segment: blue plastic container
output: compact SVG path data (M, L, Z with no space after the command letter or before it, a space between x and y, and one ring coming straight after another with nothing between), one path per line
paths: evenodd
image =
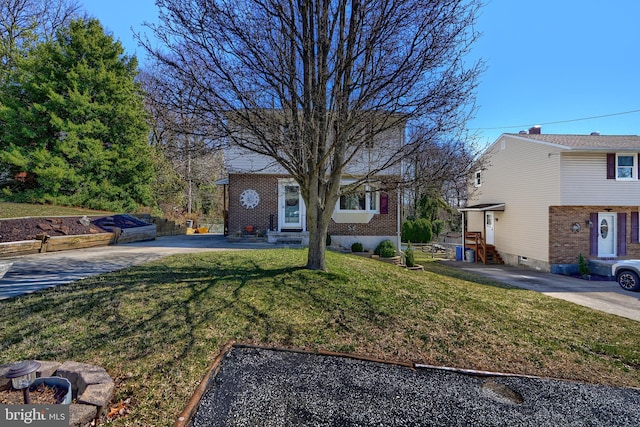
M456 246L456 261L462 261L463 257L463 251L462 246Z
M70 382L67 378L61 377L54 376L50 377L43 377L37 378L32 382L30 387L33 387L43 383L50 387L55 387L65 394L61 400L60 404L67 405L71 403L72 399L72 387Z

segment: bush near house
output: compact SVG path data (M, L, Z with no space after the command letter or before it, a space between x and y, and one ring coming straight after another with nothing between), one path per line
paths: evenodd
M377 246L374 252L374 254L378 255L381 257L392 257L396 255L396 248L392 241L390 240L384 240Z
M356 242L352 244L351 247L352 252L363 252L363 247L362 243L358 242Z

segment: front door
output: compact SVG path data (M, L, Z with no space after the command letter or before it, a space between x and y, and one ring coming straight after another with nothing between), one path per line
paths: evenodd
M598 220L597 229L598 235L598 257L616 257L616 214L607 212L608 213L598 213Z
M494 223L495 219L494 218L494 212L490 211L485 211L485 239L487 244L491 245L495 245Z
M279 181L278 190L278 201L279 208L278 221L279 231L302 231L304 227L305 214L304 205L300 192L299 185L293 180L287 179Z

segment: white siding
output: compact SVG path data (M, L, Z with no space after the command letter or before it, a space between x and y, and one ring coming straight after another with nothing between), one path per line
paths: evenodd
M495 213L495 245L498 252L535 259L548 262L549 231L548 226L548 206L560 204L560 152L557 147L523 140L504 135L487 151L484 157L487 163L482 173L482 182L470 200L469 205L484 203L505 203L505 211ZM469 212L469 215L483 215L483 213Z
M574 206L591 205L640 206L640 181L617 181L613 179L606 179L606 153L581 153L563 152L562 156L561 177L561 204Z
M225 162L228 173L251 173L274 174L286 174L285 170L271 158L266 156L249 151L236 146L225 148Z
M392 156L397 155L403 144L403 129L391 129L376 137L372 148L361 148L344 170L344 174L355 175L364 175L370 170L379 168L388 163ZM400 163L396 164L385 170L379 172L380 174L393 175L400 175Z
M403 129L391 129L376 138L374 146L370 149L363 148L345 168L344 173L350 175L363 175L373 169L379 168L389 161L389 159L401 149L403 142ZM232 146L225 149L225 160L228 173L286 174L285 170L270 157L258 154L236 146ZM379 174L394 175L400 175L400 164L399 163L379 172Z

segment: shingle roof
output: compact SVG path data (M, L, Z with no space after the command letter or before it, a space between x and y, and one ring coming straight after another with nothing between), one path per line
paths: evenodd
M640 150L640 136L636 135L581 135L559 134L506 134L508 135L547 143L560 145L573 150Z

